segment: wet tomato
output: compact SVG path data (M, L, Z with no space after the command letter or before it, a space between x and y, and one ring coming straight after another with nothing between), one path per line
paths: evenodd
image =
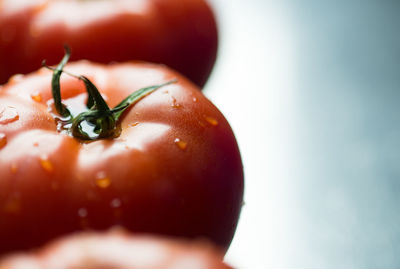
M121 226L131 231L162 234L192 238L205 237L226 250L234 233L242 203L243 185L243 173L240 155L236 141L231 129L224 117L196 86L180 75L164 66L133 62L108 66L82 61L65 65L65 72L86 76L73 77L62 72L62 65L66 63L65 59L53 72L45 68L25 76L14 76L0 91L0 253L39 246L50 239L63 234L84 229L104 230L114 226Z
M67 43L73 50L73 59L85 59L102 63L107 63L116 61L139 60L165 64L177 70L185 75L198 85L203 86L209 76L215 60L217 48L217 30L214 16L208 4L203 0L85 0L0 0L0 84L5 83L10 76L19 73L27 73L39 69L42 59L47 58L49 64L56 64L63 54L62 46Z
M230 267L222 262L222 253L206 242L198 241L191 242L146 236L130 236L126 234L118 232L109 232L104 234L88 233L75 234L55 241L38 251L30 253L21 253L11 255L0 260L0 268L15 269L95 269L103 268L124 269L182 269L186 268L201 269L229 269Z

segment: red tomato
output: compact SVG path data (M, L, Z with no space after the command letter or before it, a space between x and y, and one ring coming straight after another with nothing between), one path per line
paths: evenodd
M204 242L189 242L145 236L129 236L125 234L113 232L104 234L88 233L78 234L61 239L51 243L37 252L14 254L0 260L0 268L15 269L109 269L198 269L229 269L230 267L222 262L223 255L216 249L212 246Z
M131 231L163 234L188 237L205 237L226 250L234 233L242 203L243 185L243 173L240 155L236 141L229 124L213 104L188 80L164 66L142 63L129 63L107 66L82 61L65 66L66 71L87 76L98 88L110 107L114 107L122 100L137 89L178 79L176 83L164 86L146 96L123 113L118 124L120 132L113 138L97 139L89 142L75 138L60 128L59 121L55 121L51 89L52 71L43 69L26 76L15 77L0 90L0 253L38 246L54 237L74 231L85 229L103 230L116 225L124 227ZM76 78L63 74L61 81L62 101L72 113L86 109L87 96L84 84ZM112 124L104 120L105 125Z
M28 73L40 68L42 59L46 58L49 64L56 64L63 54L63 45L68 44L72 49L74 59L86 59L97 62L106 63L117 61L140 60L165 64L179 71L200 86L204 85L211 71L216 57L217 45L217 32L215 20L212 12L204 0L104 0L100 1L62 0L53 1L47 0L0 0L0 84L5 83L10 76L19 73Z

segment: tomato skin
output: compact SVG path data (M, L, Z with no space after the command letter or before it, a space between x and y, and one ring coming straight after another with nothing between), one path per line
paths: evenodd
M164 64L179 71L200 86L204 85L212 69L216 56L218 38L216 24L213 13L205 0L153 0L83 1L79 0L67 1L63 0L55 1L27 0L20 1L10 0L1 0L0 5L0 84L5 83L13 74L31 72L40 68L43 59L47 59L49 64L56 64L63 55L63 45L68 44L72 50L72 60L85 59L100 63L121 62L129 60L140 60Z
M61 269L97 269L102 268L125 269L155 269L159 268L166 269L194 268L201 269L229 269L230 267L222 262L223 255L216 248L211 245L201 241L190 242L179 240L146 236L130 236L126 233L114 232L106 233L80 233L57 240L47 245L38 252L13 254L0 260L0 268L15 269L52 269L56 268Z
M51 100L51 71L43 69L26 76L15 77L0 90L0 133L6 142L0 149L0 253L35 247L57 236L79 230L88 229L103 230L118 225L134 232L155 233L193 238L204 237L226 249L229 245L235 230L242 202L243 188L243 170L237 143L229 125L223 116L211 102L206 99L196 86L183 77L163 66L134 62L107 66L82 61L65 66L65 70L75 74L86 75L99 89L111 108L131 93L140 88L163 83L176 78L178 82L159 89L144 98L126 111L121 120L122 133L118 138L100 140L88 143L58 132L48 104ZM84 106L86 95L83 83L64 74L61 80L62 101L71 108L75 106Z

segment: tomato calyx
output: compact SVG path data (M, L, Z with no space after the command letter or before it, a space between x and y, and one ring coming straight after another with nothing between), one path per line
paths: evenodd
M51 83L55 109L62 118L56 117L56 120L59 121L60 131L66 131L69 135L82 140L93 140L118 137L121 131L119 124L119 119L125 110L136 103L141 99L156 90L162 87L176 82L176 80L172 80L162 84L142 88L134 92L124 99L118 105L111 109L109 107L95 85L86 77L82 75L78 76L63 70L68 61L70 56L70 49L65 46L65 54L63 58L56 68L48 67L44 60L42 65L47 68L53 71L52 81ZM65 73L82 81L85 85L88 96L86 107L88 109L74 116L62 102L60 80L62 73Z

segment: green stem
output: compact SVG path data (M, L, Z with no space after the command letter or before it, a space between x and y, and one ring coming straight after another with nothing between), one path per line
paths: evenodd
M91 108L95 105L97 109L104 112L104 113L108 113L111 111L110 110L107 104L96 87L87 77L83 76L79 76L79 79L83 81L86 87L88 94L88 103L87 107L90 109ZM90 103L89 100L93 100Z
M83 81L85 85L88 94L87 111L82 112L74 117L62 103L60 88L60 78L64 67L69 60L70 52L66 46L66 53L59 65L55 68L49 68L53 70L52 85L52 92L57 112L64 117L68 117L67 121L63 122L64 130L67 130L70 135L83 140L93 140L105 138L115 137L119 135L121 130L118 123L121 116L126 109L136 103L141 99L159 88L176 82L176 79L159 85L156 85L140 89L132 93L116 106L112 109L110 109L97 88L89 79L84 76L76 76L66 72L64 72Z
M63 71L64 66L66 65L70 57L70 51L69 47L65 46L65 54L63 58L59 64L54 70L53 68L53 75L51 85L52 83L52 93L56 110L62 117L66 118L71 116L70 112L69 111L62 103L61 93L60 86L60 78ZM46 67L46 63L44 60L42 64L42 65Z
M112 109L112 112L116 120L118 120L125 110L130 106L137 102L142 98L154 91L160 88L177 82L177 80L175 79L168 82L161 84L143 88L138 90L134 92L126 98L120 103Z

